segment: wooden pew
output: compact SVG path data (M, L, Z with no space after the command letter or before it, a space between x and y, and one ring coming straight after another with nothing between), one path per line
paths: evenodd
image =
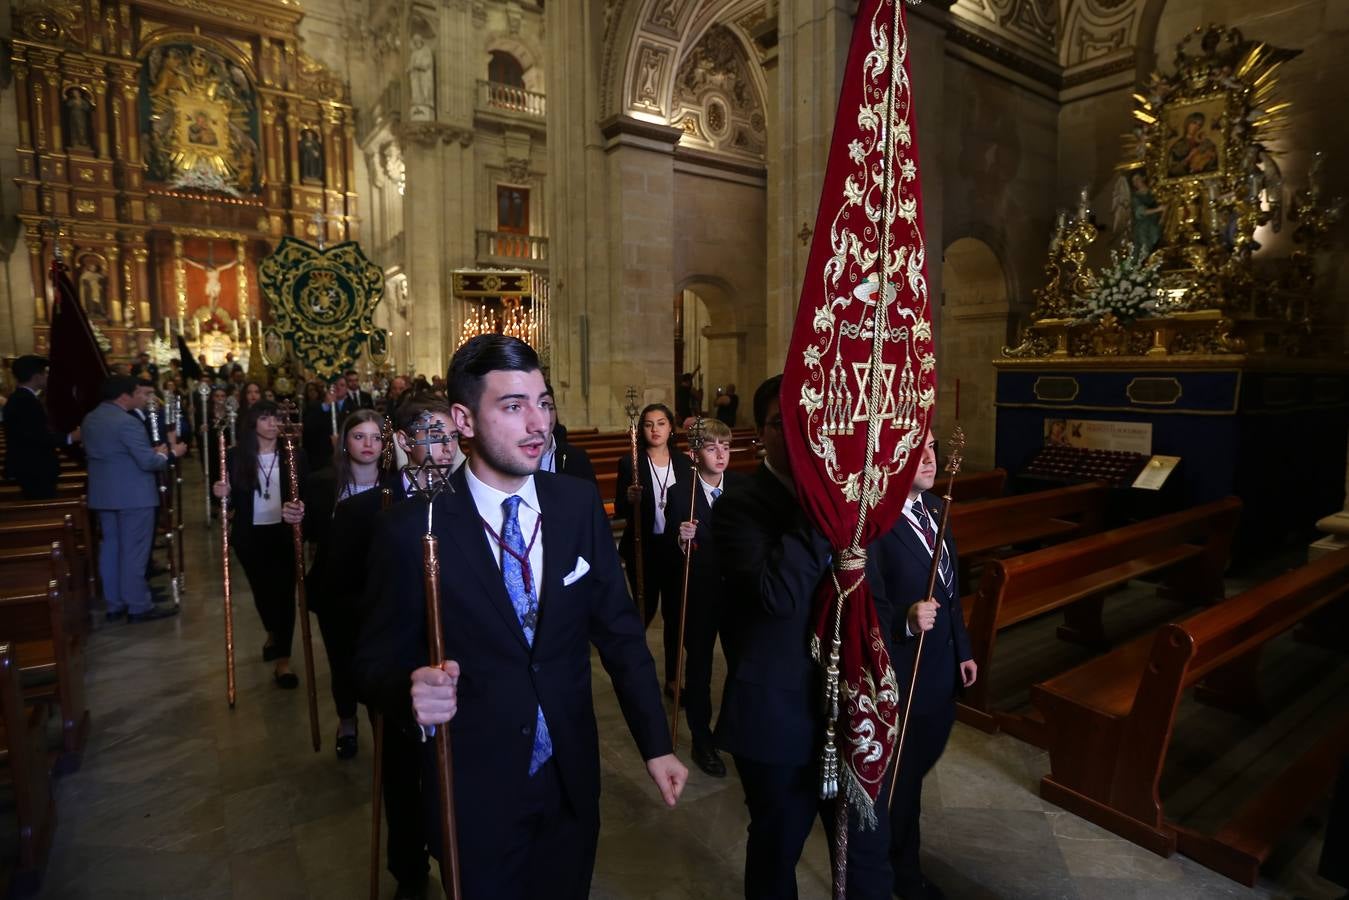
M14 643L18 662L25 681L24 696L29 703L45 702L58 704L62 719L62 754L58 762L61 770L77 769L88 731L89 716L84 697L84 651L87 620L62 586L71 579L61 543L54 542L44 550L0 550L0 639Z
M996 468L992 470L980 472L963 472L956 478L952 495L954 502L960 503L1001 497L1005 490L1007 475L1006 469ZM939 486L942 479L938 478Z
M54 499L75 499L87 494L87 480L81 472L81 479L59 479L56 489ZM0 483L0 505L6 505L10 502L29 502L23 495L20 486L14 483Z
M97 535L92 526L93 517L87 507L87 498L82 495L76 499L30 500L0 502L0 525L21 525L33 523L44 523L67 515L73 518L79 555L82 559L87 581L87 595L91 602L99 596L97 557Z
M1102 528L1109 489L1104 483L1095 482L1021 495L953 504L950 523L962 563L971 558L986 555L1001 548L1034 542L1063 540L1095 533Z
M56 811L46 750L47 707L42 704L27 706L22 696L15 646L7 641L0 645L0 764L0 776L12 789L18 828L17 878L11 879L11 886L22 891L36 890L46 864L56 820Z
M1233 879L1252 886L1277 837L1300 820L1317 797L1327 793L1342 756L1349 750L1349 722L1338 723L1321 742L1250 802L1212 837L1167 821L1158 788L1181 695L1193 686L1198 699L1212 698L1229 708L1258 697L1255 677L1260 651L1267 643L1318 612L1349 597L1349 550L1345 548L1132 642L1032 688L1032 701L1044 719L1052 770L1041 781L1042 797L1163 856L1178 850Z
M59 542L63 548L76 548L80 546L72 516L68 515L60 518L43 521L33 521L18 525L10 524L0 524L0 551L26 551L40 555L48 552L52 544ZM70 580L62 585L63 590L82 612L81 619L87 621L92 602L90 590L92 575L86 571L85 560L82 554L77 552L67 556L65 570Z
M1230 497L1212 503L987 564L976 595L965 604L967 626L980 677L958 703L957 714L961 721L990 732L1002 728L1037 746L1045 746L1036 718L994 712L989 705L997 633L1011 626L1057 610L1065 610L1065 624L1059 628L1059 637L1099 648L1107 644L1100 618L1106 594L1138 578L1165 574L1169 586L1196 604L1215 602L1224 596L1222 577L1228 563L1232 538L1240 515L1241 501Z

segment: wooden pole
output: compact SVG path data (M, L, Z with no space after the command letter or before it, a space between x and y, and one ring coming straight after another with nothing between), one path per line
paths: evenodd
M374 752L372 780L372 800L371 857L369 887L369 900L380 900L380 846L382 807L382 775L384 732L384 720L381 713L373 712L374 728ZM387 510L391 504L391 490L384 487L381 491L381 510ZM385 449L389 447L388 427L389 419L385 418Z
M230 531L226 431L223 420L217 433L221 480L226 486L226 493L221 499L221 543L225 632L227 698L229 706L232 710L236 703L236 685L232 602L231 591L229 529ZM205 453L205 445L203 441L203 456Z
M440 862L442 886L451 900L463 900L460 885L456 817L455 812L452 751L448 723L438 728L434 737L438 794L441 810L441 851ZM442 623L440 610L438 540L428 527L428 531L423 537L423 554L427 625L430 666L440 668L445 661Z
M635 601L640 615L645 619L644 596L644 557L642 545L642 533L643 523L640 497L632 512L632 520L629 524L633 532L634 559L636 568L635 587ZM633 472L631 485L640 486L638 444L638 426L635 421L630 427L631 456Z
M296 600L300 621L304 662L306 691L313 751L318 752L321 746L311 631L307 607L305 581L302 523L293 523L292 528ZM289 474L288 502L297 502L299 498L298 470L296 456L294 425L290 424L283 433L285 459Z
M694 547L694 543L691 539L684 551L684 560L678 633L676 678L673 690L673 707L671 717L672 750L678 746L678 724L684 667L684 643L686 631L687 606L692 554ZM697 454L703 445L703 419L698 416L689 432L689 447L694 463L690 496L689 524L695 522L696 499L700 478L697 466Z

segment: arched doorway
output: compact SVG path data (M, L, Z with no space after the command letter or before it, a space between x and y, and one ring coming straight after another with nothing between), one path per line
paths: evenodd
M943 290L939 334L937 436L944 439L953 427L958 399L960 423L967 437L966 464L972 469L991 469L994 458L996 381L992 363L1007 341L1009 302L1006 272L997 254L987 242L969 236L952 242L944 252L942 275Z

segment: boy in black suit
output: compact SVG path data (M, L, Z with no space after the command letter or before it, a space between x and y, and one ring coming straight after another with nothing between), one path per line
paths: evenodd
M974 684L977 674L960 602L956 548L949 532L944 542L935 597L924 598L936 541L936 525L941 515L941 499L931 492L937 475L935 438L929 434L904 513L890 530L873 545L872 556L878 559L887 594L897 606L908 603L906 616L892 624L893 665L902 698L907 696L920 632L926 632L905 743L890 812L891 857L896 895L906 900L935 900L945 895L923 876L919 863L919 824L922 780L942 754L954 722L956 696L961 689Z
M451 361L448 382L456 431L473 440L473 455L435 501L434 529L444 558L457 562L441 569L440 590L447 662L438 668L428 667L421 543L428 524L423 502L403 502L379 517L368 574L374 601L358 647L356 669L365 694L386 711L386 728L452 729L461 886L466 900L588 897L599 830L599 747L590 683L591 645L596 646L647 770L668 805L674 806L688 773L674 756L651 655L625 582L599 495L594 487L574 478L537 474L549 427L548 396L537 355L523 341L499 335L482 335L463 344ZM432 815L429 845L438 850L440 817Z
M670 522L679 522L678 531L667 531L673 538L671 551L676 557L673 571L679 571L690 542L693 546L689 569L686 620L683 627L686 658L685 681L682 694L692 739L692 759L705 774L720 778L725 776L726 768L713 743L711 727L711 685L713 652L720 628L721 613L724 603L719 559L711 528L716 505L728 488L735 484L734 477L727 473L732 435L730 429L722 422L712 419L703 421L704 441L701 449L693 455L696 477L692 491L670 491L667 512ZM690 516L690 499L695 504Z

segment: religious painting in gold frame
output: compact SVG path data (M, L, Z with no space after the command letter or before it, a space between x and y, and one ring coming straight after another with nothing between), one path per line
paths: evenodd
M1227 123L1227 94L1219 94L1167 107L1163 116L1167 136L1164 141L1163 166L1163 182L1223 175L1226 169Z
M261 350L264 363L270 367L279 367L286 361L289 355L288 350L288 342L283 332L275 325L268 325L262 332Z

